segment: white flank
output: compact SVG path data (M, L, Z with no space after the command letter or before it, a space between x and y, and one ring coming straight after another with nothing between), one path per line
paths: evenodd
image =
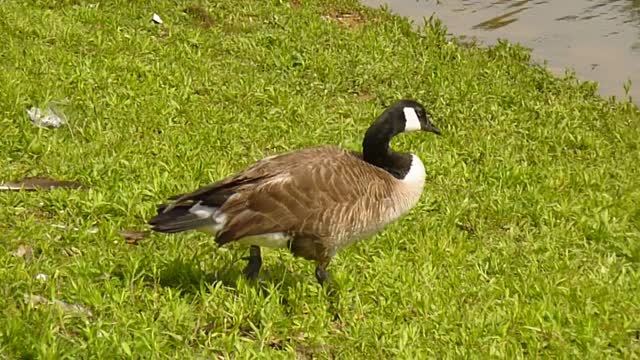
M403 110L405 118L405 130L403 131L408 132L417 131L421 130L421 125L419 119L415 110L413 107L405 107Z
M283 233L279 232L277 233L269 233L265 234L246 237L236 241L241 244L248 245L253 245L262 247L277 248L284 248L288 247L288 242L290 238Z

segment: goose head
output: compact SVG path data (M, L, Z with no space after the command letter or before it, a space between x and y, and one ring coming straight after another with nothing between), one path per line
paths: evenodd
M397 129L396 133L407 132L422 131L431 132L441 136L441 131L432 123L430 115L424 107L424 106L417 102L412 100L399 100L391 105L387 110L389 113L389 117L392 121Z
M363 147L373 152L380 151L388 152L388 144L392 137L405 132L423 131L441 135L441 131L432 123L430 115L423 105L413 100L408 100L398 100L385 109L369 128L365 134Z
M398 162L400 157L406 157L406 156L392 152L389 147L389 143L393 137L401 133L418 131L431 132L441 136L441 131L432 123L430 115L423 105L413 100L404 99L395 102L385 109L382 113L373 123L366 132L362 143L363 151L363 159L372 164L386 169L390 169Z

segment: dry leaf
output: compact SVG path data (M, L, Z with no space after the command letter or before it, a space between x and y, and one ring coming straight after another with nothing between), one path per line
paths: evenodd
M32 259L33 255L33 250L31 246L27 245L20 245L17 250L16 249L13 253L14 256L22 258L26 261L30 261Z
M82 254L81 250L77 248L72 246L73 247L67 247L62 249L62 253L66 256L71 257L78 256Z
M124 239L125 237L126 242L131 245L137 245L138 241L142 240L143 239L148 235L147 231L128 230L124 230L120 232L120 234Z
M353 27L360 24L364 22L364 18L361 14L357 12L349 13L337 13L335 12L321 17L325 20L332 21L345 26L349 27Z
M16 182L11 182L0 185L0 191L25 191L48 190L56 188L62 188L79 189L84 187L80 184L72 181L61 181L48 178L28 177Z
M283 350L285 347L285 345L282 339L273 337L268 343L268 346L276 350Z
M317 354L325 353L329 350L326 346L320 345L298 345L295 349L298 359L311 359L318 358ZM331 358L335 358L332 353Z

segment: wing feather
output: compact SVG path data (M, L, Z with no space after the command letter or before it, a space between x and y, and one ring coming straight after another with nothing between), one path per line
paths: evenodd
M275 232L282 232L294 235L303 234L311 238L317 238L331 236L348 223L354 224L359 211L363 217L360 222L364 225L370 221L367 217L377 216L375 209L367 209L367 204L375 203L390 195L392 177L388 173L365 162L351 153L337 148L324 148L323 150L306 159L302 166L288 167L286 173L266 180L228 200L219 210L224 213L231 219L222 230L218 240L221 244L249 236Z

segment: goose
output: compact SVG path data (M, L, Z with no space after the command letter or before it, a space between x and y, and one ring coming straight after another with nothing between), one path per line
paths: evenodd
M392 138L400 133L420 131L432 132L440 136L441 132L432 122L430 115L419 102L404 99L396 101L383 111L367 130L363 140L361 153L328 145L305 148L264 158L243 170L192 192L173 196L157 207L157 214L147 222L153 231L164 233L176 233L193 230L212 234L219 247L233 242L249 246L248 262L242 273L245 277L253 281L258 277L262 264L261 247L290 249L294 256L316 262L315 277L322 286L329 278L327 268L333 257L342 249L358 240L375 234L410 211L419 200L425 183L425 168L419 157L413 154L391 151L389 144Z

